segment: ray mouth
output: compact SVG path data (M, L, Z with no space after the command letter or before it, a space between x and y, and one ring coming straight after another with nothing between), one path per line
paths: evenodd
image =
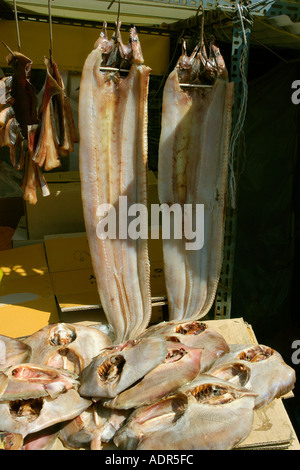
M115 355L106 360L99 366L98 371L98 375L101 381L107 383L114 383L119 381L124 367L126 362L124 356L120 355Z
M22 421L26 420L28 422L33 422L39 417L43 407L44 401L42 398L38 398L34 399L29 399L9 401L9 408L12 418L18 421Z
M271 348L266 346L258 345L259 346L254 346L247 349L241 352L238 356L239 359L242 360L253 363L258 362L260 362L267 359L274 354L274 350Z
M212 384L204 384L200 386L195 387L190 393L197 401L198 403L212 405L221 405L231 403L239 397L236 391L227 387L220 385Z
M180 348L180 347L178 348L168 348L168 353L166 358L164 362L170 364L168 363L172 363L180 361L187 353L187 352L184 348Z
M182 324L176 327L175 328L174 332L178 334L189 335L198 335L205 331L207 329L207 325L201 322L197 321L193 321L188 323Z

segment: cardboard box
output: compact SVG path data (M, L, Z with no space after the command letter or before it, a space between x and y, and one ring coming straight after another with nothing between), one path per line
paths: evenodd
M29 335L48 324L59 321L59 317L55 297L53 291L43 244L38 244L33 246L21 247L0 252L0 268L3 274L0 286L0 334L12 337L20 337L25 335Z
M44 198L39 188L37 189L38 201L35 206L26 203L26 213L28 240L37 240L41 239L45 236L53 234L62 234L69 233L84 232L85 228L81 195L81 188L79 172L68 172L46 173L45 175L50 191L50 195ZM157 179L152 171L148 171L148 206L158 203L157 183Z
M88 242L85 233L80 233L45 237L44 241L49 271L53 289L61 309L66 312L78 309L94 308L98 308L100 304L100 299L97 290L96 282L93 270ZM163 271L162 252L161 240L149 240L149 253L151 269L150 272L151 291L152 297L156 302L161 301L165 295L165 288ZM157 320L163 318L162 306L157 304L153 310L153 314Z

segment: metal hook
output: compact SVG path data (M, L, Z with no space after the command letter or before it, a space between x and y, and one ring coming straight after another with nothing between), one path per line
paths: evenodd
M21 50L21 44L20 39L19 24L18 20L17 7L16 0L14 0L14 11L15 17L16 31L17 35L18 51L19 53Z

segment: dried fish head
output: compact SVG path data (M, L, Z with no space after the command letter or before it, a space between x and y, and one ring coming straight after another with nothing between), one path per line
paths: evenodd
M177 342L167 342L167 354L164 361L149 372L136 384L122 392L113 399L103 403L106 406L116 409L127 409L139 407L153 402L176 391L181 386L186 383L191 381L199 374L201 365L201 357L202 349L192 348Z
M19 399L0 402L0 429L4 429L7 432L18 433L25 437L30 434L35 433L54 425L74 418L81 413L91 405L91 401L81 397L75 389L70 389L55 398L48 397L50 396L31 399Z
M276 350L264 345L230 345L230 352L218 360L208 372L212 376L225 378L232 383L238 378L235 373L240 367L240 378L243 377L244 382L243 386L257 394L255 405L255 410L264 406L270 403L273 399L278 398L294 389L296 378L295 370L287 364L285 362L282 357ZM244 374L241 373L244 368Z
M107 334L95 328L83 325L74 325L66 323L57 323L45 327L34 333L24 341L32 348L31 362L35 362L40 364L63 369L79 374L102 349L109 346L113 343Z
M164 338L154 337L128 341L111 349L105 350L92 360L92 361L83 371L80 378L81 383L79 391L82 396L98 398L112 398L139 380L151 370L159 364L163 362L167 354L166 343Z
M188 321L172 321L160 323L149 328L143 333L142 337L148 337L154 335L161 335L170 341L178 341L181 343L194 348L202 349L201 364L201 372L204 372L210 368L215 361L229 351L229 347L226 341L221 334L211 328L205 323L193 320Z
M25 362L30 359L31 351L31 347L25 343L19 340L2 335L0 335L0 371L15 364Z

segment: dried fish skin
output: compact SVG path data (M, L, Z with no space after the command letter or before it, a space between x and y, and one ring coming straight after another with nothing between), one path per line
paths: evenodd
M93 327L82 325L74 325L63 322L49 325L39 330L24 340L26 344L30 346L32 350L31 362L67 370L79 375L82 371L101 350L110 346L112 342L109 336L103 332Z
M204 204L204 243L203 248L187 249L185 236L180 239L171 238L163 240L164 267L170 320L193 319L200 319L208 313L214 301L223 259L223 245L225 202L227 180L231 117L234 84L218 77L211 88L181 88L180 77L181 63L187 59L189 68L187 84L192 73L193 61L183 54L174 70L170 73L164 88L161 132L159 148L158 173L158 191L160 203L169 205L180 204L183 209L185 204L191 204L193 219L195 219L197 204Z
M255 409L261 408L267 405L274 399L282 396L293 390L296 380L295 370L287 364L285 362L279 352L265 345L255 345L230 345L230 352L223 357L219 359L207 373L216 377L222 377L232 383L242 379L244 388L252 391L257 394L255 401Z
M146 405L138 408L130 414L126 422L116 434L113 440L115 445L120 449L135 450L142 438L156 431L162 432L181 419L186 410L188 403L187 397L184 395L175 394L160 400L150 405Z
M167 354L166 341L161 338L144 338L146 339L130 340L123 345L112 349L108 349L94 358L90 364L84 369L80 377L80 382L79 393L83 396L97 398L113 398L124 390L132 385L159 364L163 362Z
M102 449L104 444L110 442L116 433L121 427L128 415L128 412L117 410L111 410L104 408L101 403L94 403L86 410L63 427L60 433L60 439L65 447L69 449L77 449L100 450Z
M22 450L23 442L23 437L21 434L4 432L0 432L0 450Z
M0 402L0 429L4 429L7 432L17 433L21 434L24 438L28 435L38 432L55 424L70 420L76 417L91 405L91 401L81 397L76 390L71 389L54 398L44 397L35 399L8 401Z
M29 361L31 354L31 347L24 342L14 338L9 337L4 335L0 335L0 371L5 369L13 365L20 363Z
M181 386L191 381L200 373L201 367L201 359L202 349L192 348L185 345L169 341L167 344L167 355L165 360L145 375L144 378L135 385L122 392L113 399L109 401L104 401L103 405L115 409L131 409L150 404L176 391Z
M177 421L161 431L157 431L145 434L137 446L137 450L230 450L243 441L251 433L253 422L255 397L253 393L230 385L225 381L203 374L191 383L179 389L176 393L185 395L188 400L188 404L182 416Z
M97 211L101 204L111 204L119 218L119 196L126 196L128 206L137 203L147 205L147 103L150 68L142 64L140 55L136 51L139 47L136 31L133 27L129 33L135 46L130 57L131 67L125 79L118 74L100 70L100 65L108 65L108 54L113 52L114 41L109 41L105 31L101 33L93 51L89 54L83 67L79 98L79 133L80 137L79 156L82 198L85 223L95 276L102 305L109 324L113 327L117 344L134 338L144 330L150 321L151 311L150 270L147 239L111 238L102 239L97 233L97 226L100 220Z
M229 346L223 336L215 330L207 325L207 323L194 320L179 321L172 320L174 321L162 322L148 328L140 337L148 337L154 335L160 335L171 341L177 341L190 347L202 349L201 364L201 371L202 373L208 370L218 358L229 352Z
M77 389L79 384L77 375L70 372L55 368L29 363L23 363L8 368L1 373L0 378L0 388L1 392L0 401L17 400L36 398L47 396L56 397L60 394L72 388ZM3 385L5 382L6 386Z

